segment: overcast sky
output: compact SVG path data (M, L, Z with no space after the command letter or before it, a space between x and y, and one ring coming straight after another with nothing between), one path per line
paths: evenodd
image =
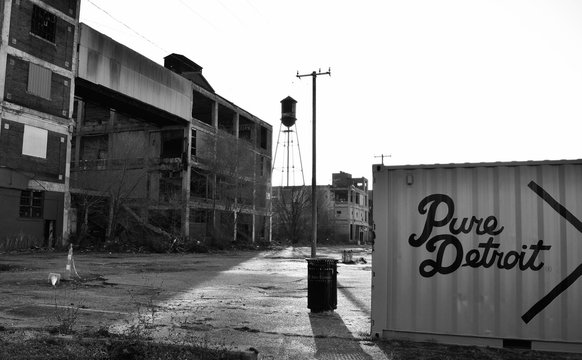
M330 184L332 173L342 171L372 180L372 165L382 162L377 156L389 153L385 165L504 161L582 159L581 123L582 115L582 0L479 0L381 0L377 1L309 0L280 1L276 0L82 0L81 21L159 63L170 53L181 53L203 67L203 73L217 93L273 126L273 154L276 148L280 125L280 101L288 95L297 100L297 129L306 184L311 184L312 84L310 77L299 79L295 75L331 68L331 76L319 76L317 82L317 184ZM273 177L273 186L282 185L280 168ZM303 183L299 175L300 164L296 155L296 183ZM283 159L284 148L278 148L276 163Z

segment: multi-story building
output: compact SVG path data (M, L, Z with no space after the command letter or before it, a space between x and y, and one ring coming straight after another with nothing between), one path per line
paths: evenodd
M336 240L343 241L354 242L359 244L363 244L371 240L371 232L369 227L368 181L365 177L357 178L352 178L351 174L339 171L341 172L332 174L332 184L329 191L333 194L333 199L330 203L333 208L334 226L334 232Z
M1 47L0 52L0 174L0 249L35 246L53 246L67 238L69 217L69 167L71 116L73 106L74 78L77 64L75 46L78 33L80 0L2 0L0 4Z
M364 244L372 240L370 225L370 213L368 193L368 182L366 178L352 178L351 174L342 172L332 174L332 185L317 186L317 209L318 243L351 243ZM273 187L274 219L278 235L296 241L311 236L311 192L310 187L291 186L293 187Z
M149 230L170 236L202 240L209 237L227 239L268 240L270 233L270 213L266 195L270 192L271 126L217 94L202 74L202 68L182 55L172 54L166 57L164 67L154 62L81 23L79 47L79 69L76 81L73 145L71 160L72 188L78 231L101 229L100 236L115 237L115 223L123 229L123 216Z

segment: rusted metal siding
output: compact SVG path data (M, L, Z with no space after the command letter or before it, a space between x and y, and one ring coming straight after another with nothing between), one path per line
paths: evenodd
M582 272L582 223L577 219L582 219L582 161L543 162L474 164L435 166L374 167L374 216L377 234L373 261L372 334L381 334L385 331L541 341L582 343L582 313L579 309L582 292L582 279L578 279L578 271ZM465 217L465 232L457 233ZM474 227L469 230L468 224L473 220ZM565 284L569 275L573 283Z
M192 117L192 86L191 82L128 48L103 35L84 24L80 24L79 64L78 76L83 79L118 92L183 118L189 121Z

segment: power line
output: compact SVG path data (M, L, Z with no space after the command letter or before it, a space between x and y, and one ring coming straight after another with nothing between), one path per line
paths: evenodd
M203 16L198 12L196 11L185 2L183 0L179 0L182 5L184 6L194 14L200 18L216 30L218 31L219 29L211 22Z
M229 12L241 25L245 25L243 21L239 18L235 12L234 12L228 7L220 0L218 0L219 4Z
M269 21L255 5L249 0L245 0L247 3L249 5L254 9L256 13L269 23Z
M161 50L165 53L169 53L167 50L161 47L141 34L120 20L111 15L110 13L97 5L91 0L86 0L98 9L110 17L110 18L119 23L140 37L156 47Z

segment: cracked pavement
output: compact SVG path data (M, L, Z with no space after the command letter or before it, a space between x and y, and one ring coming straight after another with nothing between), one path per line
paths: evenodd
M224 346L244 349L253 348L258 350L260 359L387 359L386 354L369 338L370 321L371 250L367 248L337 247L318 247L318 255L340 260L343 249L352 249L354 259L364 258L367 262L351 265L338 263L338 303L336 311L313 314L307 308L307 263L305 259L310 257L310 247L290 247L267 251L208 254L149 254L145 255L121 254L79 254L74 256L77 269L84 281L72 283L63 283L54 290L47 281L47 272L58 272L66 263L66 253L6 254L0 256L0 263L11 264L14 270L3 272L0 283L5 290L0 296L0 324L9 327L41 327L51 324L50 311L54 311L55 299L59 307L70 303L83 304L76 327L80 330L106 327L113 332L123 332L141 313L154 312L154 337L163 341L180 339L207 343L212 346Z

